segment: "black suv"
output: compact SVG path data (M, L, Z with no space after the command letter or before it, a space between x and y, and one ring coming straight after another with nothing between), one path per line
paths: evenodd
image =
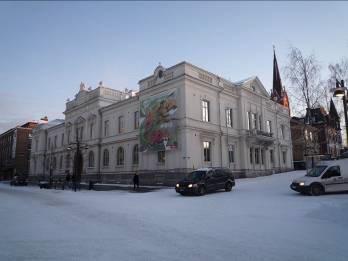
M225 191L231 191L233 186L235 186L235 181L234 177L232 173L229 169L225 168L203 168L194 171L190 173L182 180L177 183L175 188L176 192L182 194L180 195L189 194L203 195L207 192L215 191L221 189L225 189Z

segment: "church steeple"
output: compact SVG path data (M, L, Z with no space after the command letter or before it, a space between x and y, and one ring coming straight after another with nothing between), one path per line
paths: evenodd
M275 52L275 47L273 46L274 55L273 60L273 86L271 95L271 99L276 102L280 104L289 109L289 101L287 93L282 85L280 74L277 62L277 60Z
M279 102L280 99L282 95L282 84L278 66L275 51L274 45L273 47L274 54L273 63L273 87L271 96L272 100Z

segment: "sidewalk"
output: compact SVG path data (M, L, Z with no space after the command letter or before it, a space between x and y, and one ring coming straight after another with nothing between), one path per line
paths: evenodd
M160 186L138 186L140 187L134 190L133 185L127 184L111 184L97 183L93 185L93 190L98 191L120 190L122 190L137 193L144 193L154 191L161 189L168 189L172 187ZM81 188L82 186L85 190L87 188L88 190L88 184L86 183L81 183Z

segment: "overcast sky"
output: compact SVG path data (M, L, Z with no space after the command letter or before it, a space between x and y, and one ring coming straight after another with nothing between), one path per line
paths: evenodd
M28 120L37 120L46 114L50 120L57 118L64 118L65 101L77 94L81 80L88 86L96 87L98 82L102 80L105 85L117 89L137 89L139 80L151 74L159 62L166 68L184 60L231 80L237 81L256 74L261 80L268 91L272 88L272 45L275 44L280 70L285 66L290 46L296 46L306 54L314 53L323 66L323 77L327 77L327 67L328 63L337 61L348 54L348 3L341 2L188 2L30 2L0 2L0 133Z

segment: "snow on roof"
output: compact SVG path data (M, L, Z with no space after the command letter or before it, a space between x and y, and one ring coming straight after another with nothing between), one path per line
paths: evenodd
M236 85L240 85L239 86L244 84L249 81L253 80L257 77L256 76L252 76L250 77L249 77L245 79L235 82L232 82Z
M61 124L65 122L65 120L61 119L56 119L48 122L44 122L38 125L38 128L43 129L47 129L57 125Z

